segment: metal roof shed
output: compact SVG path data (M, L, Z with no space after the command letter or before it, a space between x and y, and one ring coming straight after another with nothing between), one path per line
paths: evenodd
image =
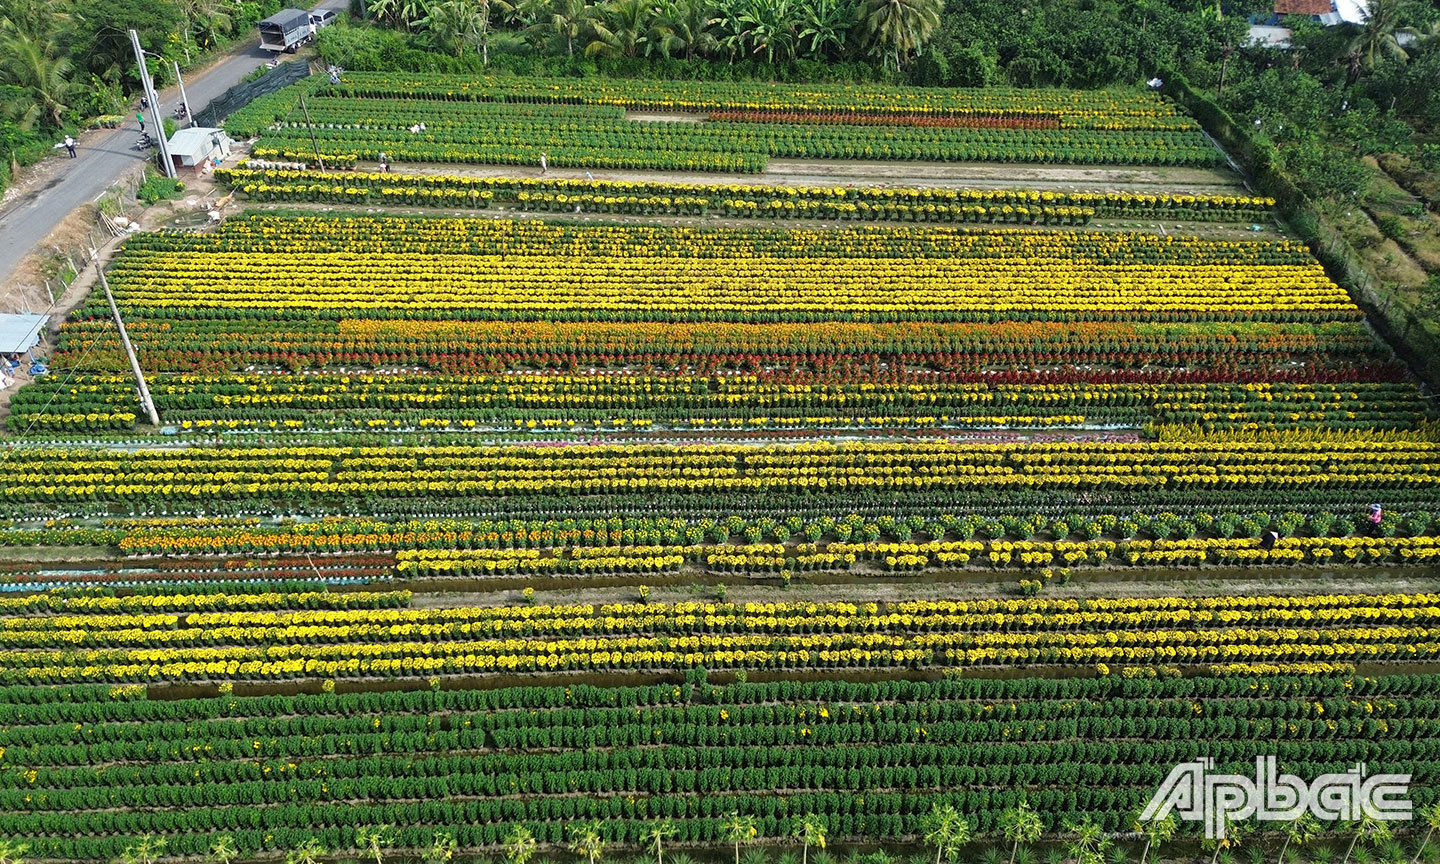
M50 316L30 313L21 314L0 314L0 354L22 354L39 344L40 336L48 322Z
M187 127L176 132L169 140L168 145L176 167L201 167L209 159L214 158L222 160L230 155L232 142L222 129L203 127Z

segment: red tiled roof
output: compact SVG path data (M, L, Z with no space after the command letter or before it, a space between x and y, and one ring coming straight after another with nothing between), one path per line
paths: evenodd
M1276 14L1292 14L1314 16L1327 14L1333 11L1331 0L1276 0L1274 10Z

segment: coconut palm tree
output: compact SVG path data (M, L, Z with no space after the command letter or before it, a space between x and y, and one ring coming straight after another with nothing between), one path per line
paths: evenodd
M180 0L179 7L186 24L186 34L202 48L208 48L233 32L233 19L230 12L235 6L216 0ZM187 46L186 51L188 61L189 51Z
M1378 56L1385 56L1402 61L1407 60L1409 55L1399 43L1398 37L1402 35L1418 38L1420 34L1412 28L1400 26L1403 7L1402 0L1369 0L1364 16L1364 22L1349 44L1345 57L1347 68L1347 86L1353 84L1363 71L1373 70Z
M452 53L458 57L463 57L466 47L479 44L481 28L480 10L475 0L440 0L429 7L427 16L413 23L415 27L428 36L431 47L443 53Z
M21 115L19 123L26 128L32 128L37 120L43 120L51 129L58 129L63 125L65 113L69 110L68 100L74 88L71 81L72 63L55 39L48 37L38 37L15 30L0 38L0 81L11 84L25 91L33 105Z
M586 32L597 13L596 8L590 5L584 0L552 0L538 16L536 22L529 28L532 33L544 35L554 34L564 39L568 56L573 57L575 41Z
M572 838L569 848L574 854L586 858L589 864L595 864L603 854L606 845L600 830L600 823L593 822L584 824L572 829Z
M938 27L944 8L944 0L864 0L860 14L861 25L876 51L893 61L896 69L901 69L912 54L921 49Z
M1022 801L1019 805L1006 809L1001 813L1000 822L1003 836L1012 842L1012 850L1009 862L1014 864L1016 854L1021 843L1032 843L1040 838L1044 830L1043 822L1026 801Z
M708 0L665 0L660 6L652 36L665 56L682 56L686 59L713 54L719 46L713 27L716 22L715 13Z
M1139 864L1146 864L1148 854L1152 847L1158 851L1160 846L1172 839L1177 829L1177 823L1173 816L1168 815L1163 819L1142 820L1139 813L1132 818L1132 830L1144 835L1146 839Z
M722 830L727 840L734 845L735 864L740 864L740 847L742 843L748 843L757 838L758 834L755 817L749 815L741 816L737 811L733 811L722 821Z
M510 830L503 839L503 845L505 857L509 864L526 864L533 856L537 850L538 844L532 833L525 825L516 823Z
M590 21L591 39L585 49L586 56L615 57L637 57L647 48L653 9L645 0L614 0L600 9L600 15Z
M812 813L796 818L793 825L791 835L802 842L802 864L808 864L808 850L812 845L822 850L826 848L826 829L824 823Z
M658 821L650 826L643 835L645 840L653 843L656 856L656 864L663 864L663 842L672 838L679 832L673 821L667 819Z

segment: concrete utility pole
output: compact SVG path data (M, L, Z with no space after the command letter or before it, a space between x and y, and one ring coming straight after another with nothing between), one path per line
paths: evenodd
M185 109L185 115L186 125L193 123L190 106L181 75L178 61L172 61L174 66L175 75L176 74L181 96L181 102Z
M123 348L126 352L137 382L140 405L147 414L152 425L159 428L160 420L136 354L105 275L102 262L97 258L95 263L100 283L103 288L119 332Z
M164 173L166 177L173 179L177 176L164 131L163 120L158 98L154 90L145 58L145 53L140 43L137 31L131 28L128 32L138 64L144 93L149 102L158 141L158 147Z
M319 168L322 172L326 170L323 158L319 150L313 127L303 93L299 96L299 104L304 114Z

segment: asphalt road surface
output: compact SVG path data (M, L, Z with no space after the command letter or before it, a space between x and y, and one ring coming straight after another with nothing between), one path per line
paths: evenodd
M153 156L153 151L139 151L132 149L140 133L133 119L134 105L130 109L131 122L119 129L90 131L80 138L76 159L69 160L62 148L48 158L62 160L61 172L51 182L10 202L0 214L0 286L9 283L21 260L76 208L100 197L114 184ZM224 58L193 78L185 75L186 92L192 109L197 112L275 55L258 47L258 36L253 33ZM160 92L162 115L167 117L180 102L178 86ZM347 0L325 0L315 8L345 9Z

